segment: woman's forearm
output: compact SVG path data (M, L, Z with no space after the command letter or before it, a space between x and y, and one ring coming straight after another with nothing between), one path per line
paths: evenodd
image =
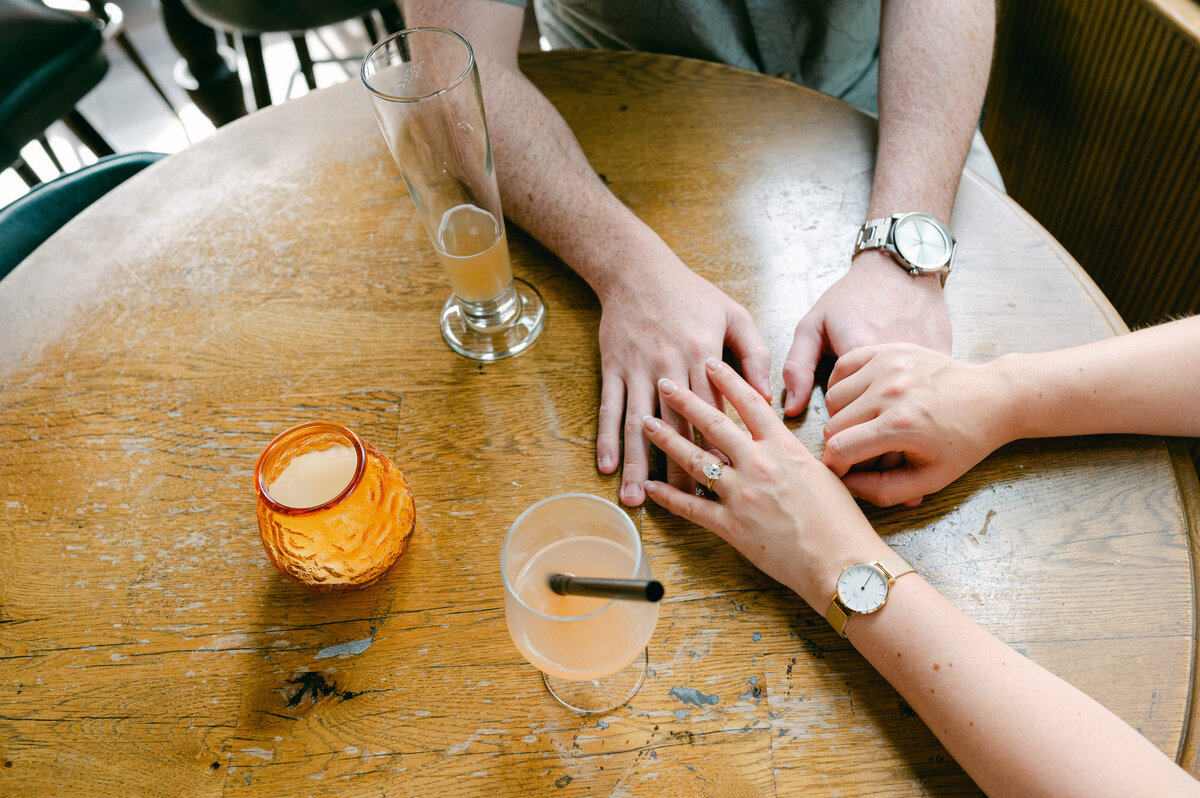
M880 674L897 689L969 775L989 796L1087 795L1091 796L1194 795L1200 791L1195 781L1121 719L1082 692L1011 649L963 614L915 573L896 580L886 605L874 614L854 616L846 626L847 637Z
M1200 436L1200 315L1082 346L1048 353L1007 355L987 365L1007 386L1009 439L1108 433L1123 433Z

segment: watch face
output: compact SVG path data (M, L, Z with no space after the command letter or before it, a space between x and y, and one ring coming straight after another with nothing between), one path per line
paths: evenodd
M882 570L876 566L864 563L857 563L847 568L840 576L837 585L838 596L846 607L857 613L870 613L882 607L888 595L888 579Z
M900 218L895 224L893 233L896 249L902 257L915 267L925 270L938 270L948 263L952 249L952 242L945 227L928 215L913 213Z

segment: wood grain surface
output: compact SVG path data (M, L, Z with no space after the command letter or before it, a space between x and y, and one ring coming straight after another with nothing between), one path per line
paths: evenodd
M902 699L818 616L711 534L650 506L630 510L667 597L651 644L649 677L630 705L597 717L560 708L508 639L498 556L505 529L533 501L573 490L616 499L620 482L593 467L599 386L598 301L585 284L522 232L509 228L515 272L541 289L550 313L542 340L521 356L485 366L456 356L441 341L436 318L449 289L380 136L361 86L348 84L262 111L147 169L77 217L0 285L0 793L143 795L772 795L972 794L977 790ZM1193 671L1194 622L1188 505L1163 439L1113 436L1011 444L920 507L869 513L893 546L984 627L1104 702L1173 758L1181 754ZM522 65L571 122L598 173L693 267L750 309L774 354L774 388L795 322L845 267L869 193L875 123L847 106L782 81L705 63L628 52L528 56ZM416 494L417 528L406 556L375 586L343 596L307 592L270 568L258 539L251 477L256 456L277 432L311 418L342 422L392 457ZM1119 318L1069 256L1017 205L968 174L953 215L960 259L947 288L959 356L972 361L1093 341L1124 330ZM820 391L794 434L819 453L825 411ZM360 640L357 655L329 649Z

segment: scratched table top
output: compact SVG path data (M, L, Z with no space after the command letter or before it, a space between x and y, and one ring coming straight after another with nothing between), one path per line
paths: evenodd
M820 617L709 533L647 505L630 511L667 595L650 647L648 680L629 705L596 717L560 708L510 642L505 626L498 552L507 527L524 508L547 495L576 490L616 499L620 481L593 468L599 380L598 301L583 282L521 231L509 229L515 270L546 297L550 320L541 340L522 356L485 366L453 355L441 341L436 316L449 291L358 85L350 83L260 112L141 173L77 217L0 285L0 793L493 795L525 792L586 795L973 794L974 786L894 691ZM869 513L894 547L985 628L1101 700L1173 758L1194 757L1187 713L1195 643L1189 537L1195 479L1164 439L1113 436L1009 445L921 507ZM843 270L869 195L875 123L847 106L781 81L706 63L629 53L532 55L522 64L572 124L597 171L694 268L750 309L773 352L775 389L796 320ZM312 418L343 422L389 455L405 473L416 496L417 526L408 552L376 586L342 596L310 593L272 570L259 543L251 476L256 456L278 431ZM953 216L960 257L946 294L956 330L955 354L972 361L1093 341L1124 331L1118 316L1072 260L1016 204L967 174ZM820 391L794 434L819 453L825 413Z

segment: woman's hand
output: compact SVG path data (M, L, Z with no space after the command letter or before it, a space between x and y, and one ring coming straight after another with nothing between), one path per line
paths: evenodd
M824 432L827 443L822 462L842 479L853 495L881 506L918 503L923 496L940 490L1011 439L1006 409L1007 385L992 367L965 364L946 355L911 344L889 344L856 349L839 359L830 378L825 400L830 416ZM889 453L902 453L904 465L886 470L851 470Z
M823 616L843 566L861 560L869 561L890 554L837 477L818 462L793 435L762 396L725 364L711 357L705 364L708 377L715 389L733 405L745 425L746 430L691 391L663 378L658 386L661 399L729 460L719 479L711 483L719 503L685 492L660 482L646 481L646 492L654 501L670 511L716 532L767 574L794 590ZM685 471L702 484L707 481L702 468L717 458L657 419L648 416L642 421L648 438Z

